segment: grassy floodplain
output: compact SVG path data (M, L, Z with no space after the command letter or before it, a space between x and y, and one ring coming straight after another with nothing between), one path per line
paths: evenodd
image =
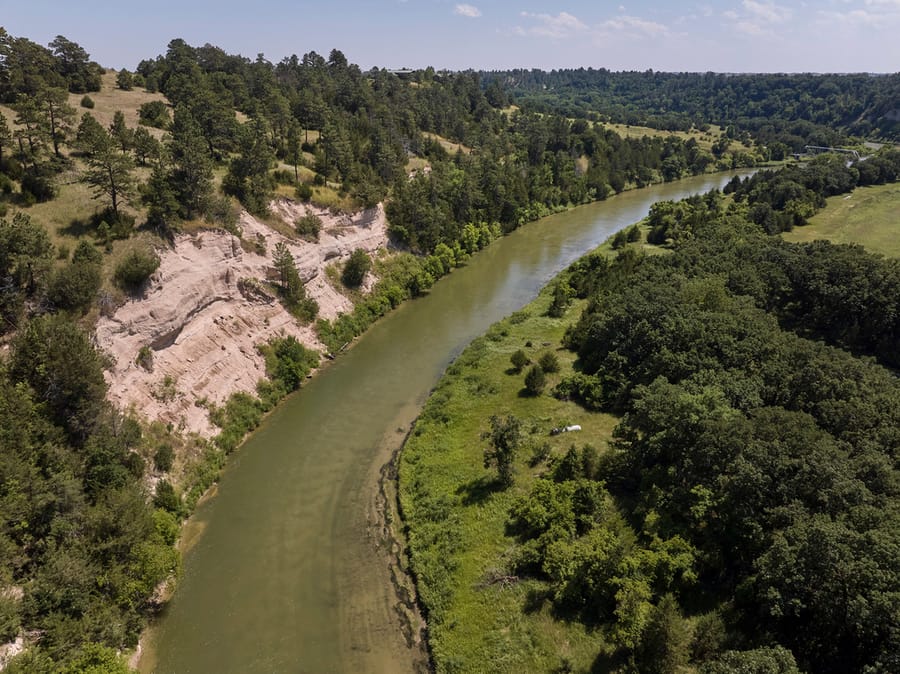
M559 621L548 606L534 599L546 589L544 581L508 577L509 571L498 567L497 560L507 558L516 541L506 530L509 510L515 499L528 493L534 480L548 469L548 459L564 454L573 445L592 445L602 453L608 446L617 417L587 411L576 403L557 400L547 393L563 377L572 373L575 355L559 346L566 327L580 315L584 302L574 302L562 318L547 317L553 289L548 285L534 302L498 323L471 344L449 368L428 401L400 457L400 497L403 514L412 532L413 564L424 603L432 609L429 618L430 639L437 671L477 671L487 663L501 672L552 671L569 665L577 670L589 669L597 656L608 649L601 634L575 622ZM515 463L515 485L503 491L495 482L496 471L483 467L484 431L489 430L491 415L515 415L523 421L524 437ZM561 371L549 375L544 395L525 396L523 385L525 370L515 374L509 357L522 348L533 363L546 351L557 354ZM551 428L580 423L583 431L550 436ZM430 543L427 551L417 545L421 540ZM539 460L541 446L550 454Z
M508 572L496 568L496 561L515 541L504 532L510 506L516 497L527 494L532 481L547 465L530 466L531 450L549 441L553 455L562 454L573 441L605 447L616 421L613 416L589 413L575 403L559 401L545 394L536 398L522 395L524 373L513 373L509 356L521 347L533 362L546 350L558 354L561 370L554 379L571 372L574 354L558 349L565 327L582 307L570 306L568 318L552 319L545 315L551 297L546 289L535 302L497 324L470 345L446 372L432 395L401 455L400 490L404 515L414 532L411 544L415 550L416 537L442 538L440 557L416 557L414 563L425 604L433 608L429 618L431 644L439 671L471 671L480 663L494 663L499 671L546 671L560 665L560 653L584 668L603 646L600 636L586 632L582 625L558 623L546 610L525 611L533 591L542 589L539 581L504 582L498 579ZM483 467L484 433L492 415L514 414L525 422L526 440L516 462L515 486L503 491L495 487L493 471ZM578 423L585 429L580 434L548 436L552 427Z
M856 188L851 194L834 196L827 199L827 207L809 219L809 224L785 233L783 238L792 242L806 242L818 239L826 239L834 243L843 244L858 243L870 251L892 257L900 257L900 184L889 184Z

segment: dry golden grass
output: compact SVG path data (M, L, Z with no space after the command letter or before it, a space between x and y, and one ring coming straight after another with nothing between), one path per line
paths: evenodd
M414 171L418 171L422 170L426 167L430 167L430 162L423 158L414 156L409 158L405 166L405 170L408 174Z
M464 154L468 154L472 151L470 147L449 140L437 134L424 131L423 136L430 139L437 140L439 143L448 153L453 154L461 150Z
M722 135L720 127L713 125L705 132L693 129L689 132L660 130L647 127L621 124L605 123L601 125L612 130L622 137L640 138L645 136L654 137L666 137L674 135L686 141L693 138L703 150L710 151L713 145ZM728 150L737 150L741 148L741 143L732 140Z
M91 92L87 95L94 101L95 105L93 109L82 108L80 104L83 94L69 94L69 103L78 113L79 120L83 112L90 112L103 126L108 127L112 124L114 113L119 109L123 112L127 126L134 127L138 126L139 117L138 110L142 104L155 100L167 102L163 94L159 93L148 93L144 89L137 87L130 91L126 91L116 88L115 80L117 75L116 71L108 70L102 77L101 91L97 92ZM162 135L162 131L148 127L151 132L158 137Z

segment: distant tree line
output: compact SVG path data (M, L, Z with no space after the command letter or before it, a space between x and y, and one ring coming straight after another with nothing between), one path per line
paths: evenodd
M898 138L900 123L892 113L900 99L900 74L881 75L863 74L752 74L640 72L636 71L613 72L606 69L581 68L549 71L521 70L485 72L481 76L489 87L498 86L517 104L528 110L561 114L571 117L606 120L667 130L687 130L715 123L735 134L750 132L763 144L782 144L794 151L800 151L805 144L832 146L846 134Z

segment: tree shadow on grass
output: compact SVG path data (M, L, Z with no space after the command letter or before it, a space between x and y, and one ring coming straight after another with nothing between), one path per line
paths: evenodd
M481 504L486 501L495 493L503 490L503 485L493 477L483 476L458 487L455 493L462 497L462 503L467 506Z
M79 238L90 234L94 234L96 230L96 224L93 218L73 218L67 225L59 227L57 231L59 235L68 236L75 238Z
M552 602L552 591L548 588L533 588L528 590L523 605L523 611L527 614L532 614L540 612L545 606Z

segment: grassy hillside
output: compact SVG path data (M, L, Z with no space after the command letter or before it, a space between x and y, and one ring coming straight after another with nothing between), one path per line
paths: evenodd
M900 257L900 186L896 183L858 188L848 195L840 195L828 198L826 208L811 218L808 225L797 228L783 235L786 240L794 242L806 242L818 239L826 239L835 243L859 243L870 251L893 257Z

